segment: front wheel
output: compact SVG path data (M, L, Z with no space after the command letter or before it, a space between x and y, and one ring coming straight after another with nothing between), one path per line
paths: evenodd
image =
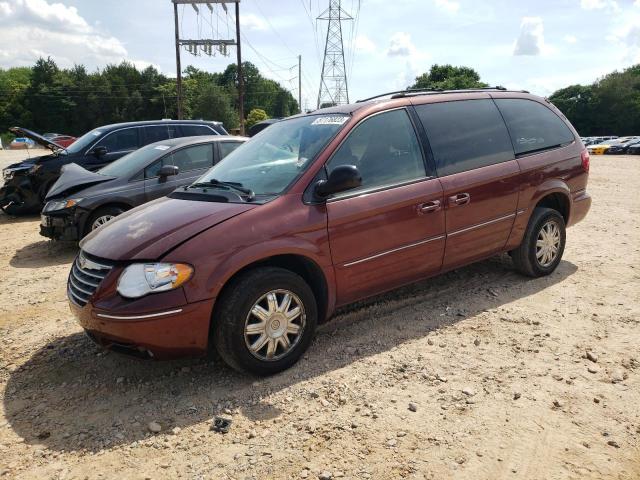
M518 271L528 276L537 277L548 275L556 269L561 260L564 251L566 240L566 232L564 219L560 213L554 209L538 207L534 210L520 246L511 252L512 259Z
M212 334L213 342L217 351L224 361L234 369L259 375L270 375L286 369L296 363L311 343L317 323L317 305L312 291L306 282L298 275L288 270L274 267L265 267L249 271L232 281L220 298L213 319Z
M92 231L107 223L125 211L123 208L115 206L109 206L100 208L95 212L91 215L86 224L85 229L84 236L88 235Z

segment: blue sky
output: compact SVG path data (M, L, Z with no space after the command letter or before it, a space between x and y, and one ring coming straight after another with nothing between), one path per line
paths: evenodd
M358 21L345 24L344 38L347 55L350 100L405 87L435 62L474 67L488 84L527 89L544 96L559 88L574 83L589 83L608 72L640 62L640 0L492 0L362 0ZM82 63L93 69L125 58L140 66L152 64L169 76L175 75L173 9L170 0L0 0L0 67L30 65L40 55L53 57L62 67ZM241 0L241 14L244 39L243 58L256 64L265 75L280 82L297 96L296 66L298 53L303 57L303 104L313 108L317 95L326 23L313 20L328 5L328 0ZM200 17L188 6L179 6L185 37L205 36L215 30L226 37L227 27L224 12L216 5L218 16L203 8ZM232 50L230 57L195 57L183 51L183 65L190 64L211 71L219 71L236 58ZM358 0L342 0L343 8L353 14L357 12ZM233 32L231 16L229 28Z

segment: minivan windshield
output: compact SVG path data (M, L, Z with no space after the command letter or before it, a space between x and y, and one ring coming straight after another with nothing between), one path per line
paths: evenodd
M158 158L171 148L169 145L163 145L162 142L157 142L134 151L116 160L97 171L97 173L107 176L122 177L136 173L146 167L149 163Z
M95 129L86 133L76 140L65 150L69 153L76 153L84 150L90 146L94 142L98 140L101 135L102 135L103 131L99 129Z
M345 114L325 114L304 116L281 121L268 127L229 155L200 178L194 185L210 182L224 189L220 182L230 183L252 191L256 195L275 195L280 193L306 170L313 160L343 126L350 117ZM212 185L213 190L217 186Z

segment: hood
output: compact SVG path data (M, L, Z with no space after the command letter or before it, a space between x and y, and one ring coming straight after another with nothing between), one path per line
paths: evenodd
M61 175L48 192L45 201L62 194L67 191L81 186L85 187L115 179L117 177L101 175L97 173L89 171L74 163L62 166Z
M38 144L55 152L61 150L66 151L65 148L38 134L34 132L24 128L20 127L12 127L8 129L17 136L30 138Z
M225 203L203 201L175 199L164 197L133 209L118 217L102 227L92 232L80 242L80 246L85 252L98 257L113 260L157 260L167 252L192 237L237 215L257 207L257 204Z

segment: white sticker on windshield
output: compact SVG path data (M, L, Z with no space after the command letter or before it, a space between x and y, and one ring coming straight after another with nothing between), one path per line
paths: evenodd
M91 131L92 135L97 136L101 135L103 133L100 131L92 131L92 133Z
M169 149L171 147L169 146L163 145L159 145L153 148L155 148L155 149L164 151L165 150Z
M321 116L314 120L310 125L341 125L347 121L349 117L345 116L332 116L324 115L326 116Z

